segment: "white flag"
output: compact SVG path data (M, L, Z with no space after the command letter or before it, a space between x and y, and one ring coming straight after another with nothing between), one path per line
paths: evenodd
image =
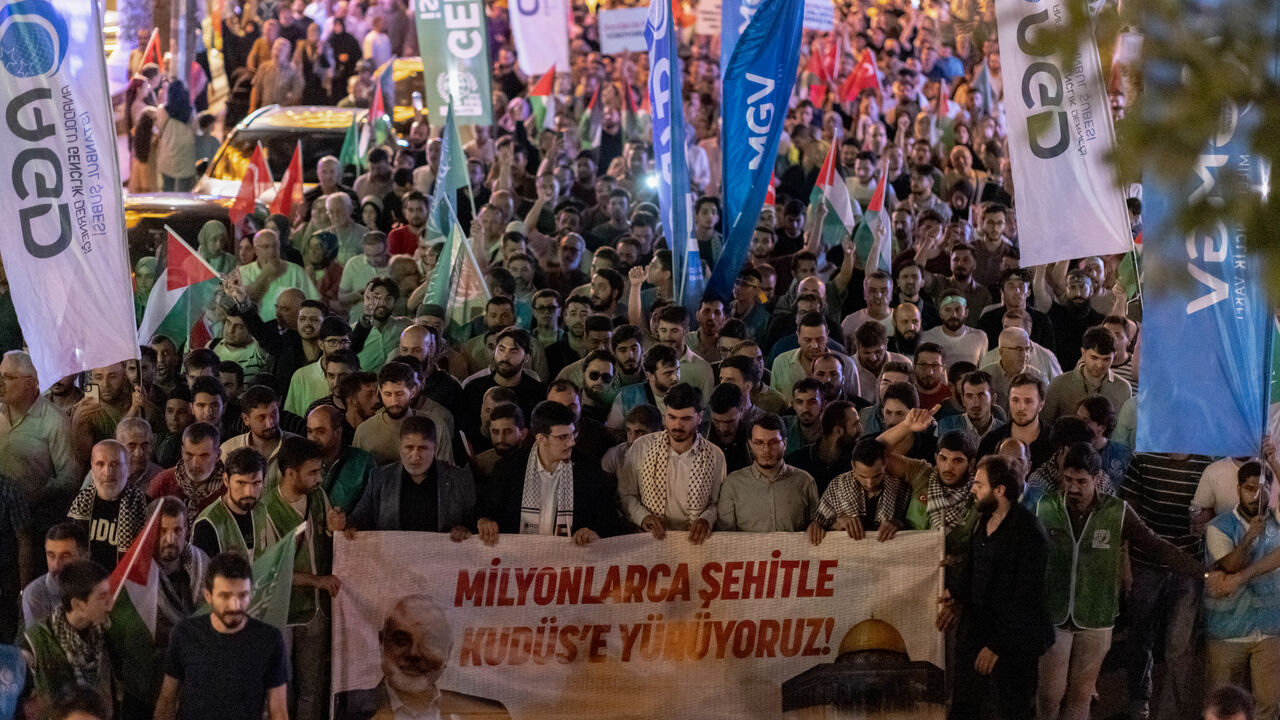
M0 187L0 249L12 289L15 308L43 390L67 375L136 357L138 349L113 118L105 73L102 23L98 2L50 2L46 0L0 0L0 118L0 162L4 176L13 179Z
M1091 36L1083 36L1073 61L1065 66L1053 47L1039 41L1041 33L1058 27L1058 19L1070 12L1064 0L1033 3L1022 0L996 0L1002 72L1022 266L1026 267L1086 256L1124 253L1133 246L1124 195L1106 158L1114 144L1114 132L1096 44Z
M509 7L510 23L520 71L531 77L542 75L554 66L566 71L571 67L568 34L569 11L565 0L537 0L533 2L512 2Z

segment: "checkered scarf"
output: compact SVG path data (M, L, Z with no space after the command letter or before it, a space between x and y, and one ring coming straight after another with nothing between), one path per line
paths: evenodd
M521 507L520 534L541 534L541 514L544 501L542 497L542 484L539 472L539 463L538 452L536 446L529 456L525 474ZM573 474L573 461L566 461L558 464L552 474L554 481L554 513L555 517L553 535L569 535L572 531L574 511Z
M183 460L179 459L175 467L175 480L184 497L187 510L187 529L192 528L199 513L206 504L204 501L211 496L220 496L224 491L225 469L223 463L219 460L210 476L203 481L197 482L190 475L186 468Z
M98 687L99 671L103 657L105 632L103 628L95 625L83 631L79 631L70 624L62 607L57 607L51 618L51 626L58 644L65 654L73 669L78 684L85 687Z
M968 478L954 486L947 486L941 480L940 473L935 469L931 474L926 487L927 501L926 509L931 529L947 529L958 523L969 505L972 479Z
M662 430L659 437L649 445L641 461L639 477L642 503L649 512L665 518L668 498L668 484L671 473L671 444L668 432ZM689 494L687 501L690 524L708 507L715 480L713 476L714 454L711 443L698 434L692 447L692 458Z
M819 516L828 524L840 517L862 517L866 510L867 498L866 491L850 471L834 479L823 494L818 512ZM879 525L893 520L901 516L910 500L910 489L904 481L892 476L884 476L876 512L876 520Z
M127 486L120 496L116 520L117 526L117 541L116 545L120 552L126 551L145 523L146 500L141 489L136 486ZM72 502L68 515L71 520L92 521L94 505L97 495L95 487L91 485L81 489Z

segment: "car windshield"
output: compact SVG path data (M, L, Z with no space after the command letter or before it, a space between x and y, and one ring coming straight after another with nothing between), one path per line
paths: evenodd
M339 156L345 136L345 132L318 132L310 129L303 138L298 131L264 131L244 130L235 132L226 144L210 174L212 178L219 180L238 181L245 175L249 160L257 143L262 144L273 178L277 181L281 180L291 159L296 142L302 137L302 162L304 183L317 183L316 166L318 160L327 155Z

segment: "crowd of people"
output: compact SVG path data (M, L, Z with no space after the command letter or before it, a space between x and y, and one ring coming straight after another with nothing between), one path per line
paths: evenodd
M1280 713L1280 525L1271 445L1257 458L1135 452L1141 309L1118 279L1119 255L1021 269L1003 113L979 101L978 74L1000 95L1000 65L991 3L839 3L834 33L808 33L776 165L775 203L763 208L731 294L675 301L672 252L656 205L652 144L635 100L647 93L643 58L601 55L595 15L575 2L571 68L557 76L554 129L536 125L503 5L487 4L494 124L463 128L469 185L452 198L489 292L481 313L459 327L452 308L426 302L441 248L426 232L442 150L439 124L418 113L406 134L368 152L368 170L355 176L334 157L323 158L297 215L208 223L191 244L224 278L200 298L214 336L205 348L165 334L143 339L138 359L60 379L43 394L14 317L0 305L0 473L0 636L23 649L28 717L328 718L331 604L344 585L332 572L334 534L389 531L448 533L455 542L501 543L505 534L557 535L578 546L630 532L695 545L720 532L805 532L810 542L890 542L902 530L944 530L949 561L936 624L947 636L951 718L1089 718L1105 656L1123 667L1128 718L1277 718ZM302 103L369 106L378 65L417 52L412 16L402 0L247 1L225 7L222 37L227 73L249 107ZM138 66L125 104L135 190L190 188L197 159L215 152L214 117L156 66ZM695 34L683 27L684 111L696 241L708 272L724 250L720 168L718 39ZM132 647L109 627L108 577L151 516L160 518L153 554L162 582L152 647ZM811 193L829 151L857 212L882 189L895 245L892 272L865 269L852 240L824 241L825 204ZM254 559L304 521L312 524L297 553L287 633L247 616ZM875 54L885 89L843 98L815 62L834 42L843 78L867 47ZM137 265L139 316L163 259L144 258ZM577 131L595 96L603 105L598 142ZM430 703L394 717L438 717ZM1135 235L1141 229L1140 201L1129 200Z

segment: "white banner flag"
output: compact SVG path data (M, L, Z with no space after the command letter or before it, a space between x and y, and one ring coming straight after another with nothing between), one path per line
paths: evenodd
M554 66L558 72L569 72L570 66L568 29L569 13L566 0L515 0L509 7L510 22L520 70L530 77L542 75Z
M1092 37L1083 37L1073 60L1065 66L1053 47L1038 41L1040 32L1058 28L1069 11L1064 0L997 0L1000 52L1022 266L1026 267L1086 256L1122 253L1131 249L1131 231L1124 197L1106 157L1114 146L1114 131L1096 45Z
M648 11L646 7L601 9L597 14L601 53L605 55L613 55L625 52L647 52L647 45L644 34Z
M67 375L136 357L138 350L113 119L104 66L103 31L97 1L51 3L46 0L0 0L0 100L4 109L0 126L0 163L7 181L0 190L0 225L10 229L0 235L0 247L18 316L43 390Z
M392 693L399 703L437 699L441 717L571 720L591 718L837 718L851 706L865 712L846 716L941 720L945 714L942 635L934 626L944 540L941 532L906 532L884 543L833 532L816 548L803 533L715 533L702 545L690 545L684 532L669 532L662 542L644 534L609 538L576 548L567 537L503 535L494 547L473 538L454 544L446 533L360 532L353 541L335 535L334 574L344 582L334 601L332 661L335 720L392 717ZM864 681L870 667L881 682Z

